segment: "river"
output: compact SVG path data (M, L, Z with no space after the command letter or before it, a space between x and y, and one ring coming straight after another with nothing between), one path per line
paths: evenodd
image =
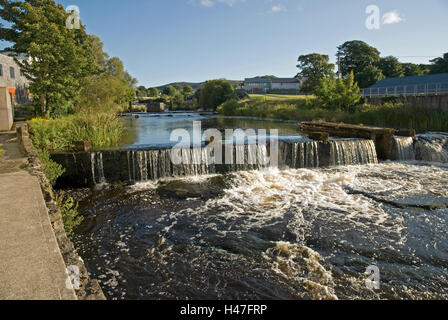
M448 187L448 164L411 161L375 163L371 164L338 166L327 168L273 168L137 182L133 184L107 184L100 188L71 190L71 194L79 201L79 211L85 218L75 237L75 244L92 277L99 280L107 297L111 299L448 299ZM200 120L205 128L279 129L280 136L299 136L298 126L294 123L186 114L169 116L130 118L126 119L129 132L125 146L166 145L171 130L178 128L192 129L192 120ZM380 277L378 290L366 285L368 266L378 267Z

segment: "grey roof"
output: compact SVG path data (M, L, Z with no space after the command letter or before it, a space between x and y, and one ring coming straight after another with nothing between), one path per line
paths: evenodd
M246 77L245 82L256 83L300 83L300 79L296 78L247 78Z
M369 88L396 87L396 86L419 85L431 84L442 83L448 83L448 73L442 73L444 74L439 74L420 76L415 76L395 78L388 78L380 81Z

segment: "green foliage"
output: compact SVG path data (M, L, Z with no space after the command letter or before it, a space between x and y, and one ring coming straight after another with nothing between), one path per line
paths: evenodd
M25 76L31 80L30 89L34 99L39 105L42 115L52 115L70 112L70 108L80 95L82 81L84 77L98 71L90 40L83 25L80 29L67 29L66 22L68 15L62 5L58 5L52 0L28 0L26 1L2 1L3 7L0 17L10 23L9 32L1 32L1 39L14 43L11 49L17 57L21 54L29 56L30 60L16 60Z
M78 205L72 197L67 196L63 193L56 196L56 200L59 207L61 211L64 227L66 233L69 238L73 238L75 228L79 226L83 222L84 218L78 211Z
M81 98L75 106L74 110L79 113L87 114L104 113L117 113L126 110L129 106L129 101L133 101L135 97L135 92L131 89L129 87L125 80L106 74L104 74L91 76L86 78L83 86Z
M448 53L445 53L442 57L431 60L432 66L430 67L431 69L431 74L446 73L448 73Z
M168 96L173 97L176 95L177 91L173 86L169 85L170 86L166 86L163 91L163 94Z
M404 73L404 76L420 76L424 74L424 72L420 66L416 64L410 63L403 63L402 65Z
M338 79L326 78L322 79L320 85L316 90L316 95L322 103L323 108L331 110L348 110L358 104L361 98L360 94L360 90L358 86L354 81L354 76L352 71L345 79Z
M193 95L193 91L194 91L192 87L188 85L183 88L182 92L185 97L189 97Z
M0 157L4 155L3 154L4 151L1 147L0 149Z
M329 63L329 56L313 53L314 54L301 55L298 60L299 64L296 66L301 70L298 74L299 77L307 79L306 80L302 89L304 92L313 93L319 86L322 79L327 77L331 78L335 76L334 71L334 64Z
M160 95L160 91L156 88L149 88L148 91L148 95L151 97L158 97Z
M58 178L64 174L65 170L62 166L55 162L51 160L49 153L45 150L41 149L37 149L37 152L42 165L42 169L49 182L53 185L55 184Z
M217 107L226 101L237 98L235 91L231 83L224 79L220 79L218 80L214 80L208 81L200 88L199 93L199 106L204 109L211 109L216 110Z
M380 52L375 48L370 46L362 41L348 41L338 48L338 54L340 57L341 71L343 76L346 76L353 72L355 76L355 80L361 88L367 88L385 77L377 66L380 61Z
M34 119L29 122L32 141L34 146L39 150L50 153L55 152L61 152L73 150L75 141L89 141L93 143L94 148L106 148L116 146L120 143L123 133L123 126L120 120L114 115L109 113L89 114L79 114L68 116L58 119L47 120L45 119Z
M404 68L402 64L400 63L398 59L392 56L388 56L390 57L381 58L378 64L379 70L380 68L382 72L385 77L388 78L403 77L405 74Z
M255 99L241 102L231 101L222 104L218 109L219 113L229 116L245 116L298 121L307 121L318 120L356 124L401 128L412 128L423 131L448 131L448 113L438 110L422 107L413 107L406 105L389 102L378 106L368 105L360 105L347 111L327 109L323 108L319 99L306 97L301 99L284 101L280 99L276 101L270 100Z

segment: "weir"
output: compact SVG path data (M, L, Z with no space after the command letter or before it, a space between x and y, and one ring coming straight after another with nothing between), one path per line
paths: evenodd
M53 154L52 159L63 166L66 170L65 174L58 180L58 185L62 187L83 187L110 182L131 182L154 181L162 178L194 176L219 173L224 173L262 169L271 166L271 156L276 157L270 146L262 144L256 145L235 145L230 147L231 152L226 154L226 147L223 145L222 156L222 163L216 163L211 159L215 156L213 147L189 148L175 149L182 161L178 164L173 162L171 157L172 149L142 150L116 150ZM332 140L328 143L317 142L306 138L296 142L278 141L278 159L272 164L281 168L313 168L343 165L356 165L378 163L375 146L372 140L355 139L347 140Z

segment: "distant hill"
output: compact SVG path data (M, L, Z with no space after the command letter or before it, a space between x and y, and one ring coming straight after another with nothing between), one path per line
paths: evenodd
M205 82L196 83L190 82L173 82L175 83L171 83L157 87L156 88L161 91L162 91L168 86L174 86L172 87L179 86L183 87L187 86L191 86L194 90L196 90L202 86ZM234 85L242 85L244 82L245 81L235 80L227 80Z

